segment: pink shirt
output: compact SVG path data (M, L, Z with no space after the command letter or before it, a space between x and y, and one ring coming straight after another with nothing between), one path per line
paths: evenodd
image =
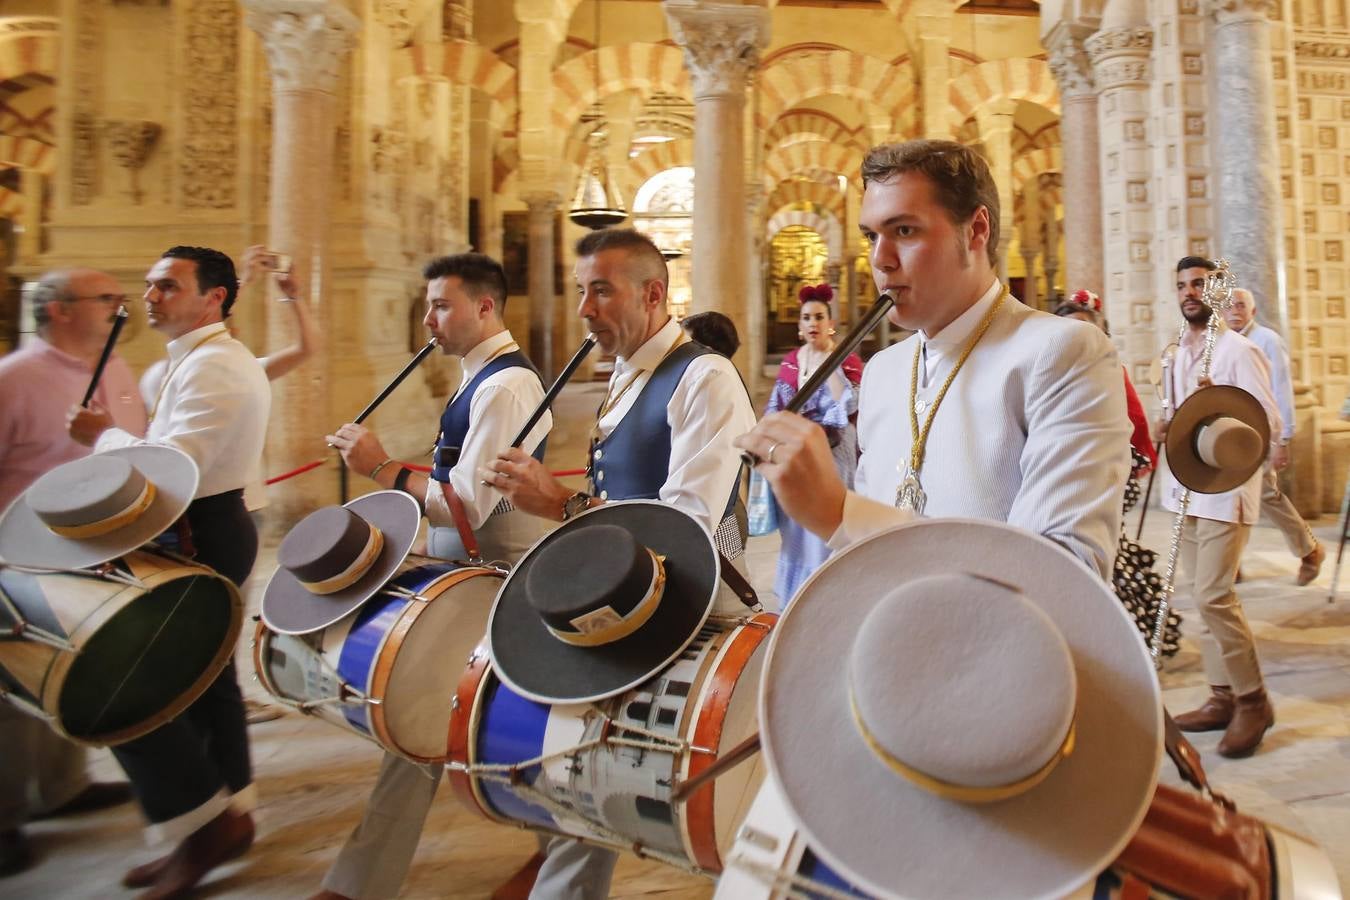
M34 480L57 465L88 455L92 450L73 441L66 430L66 415L71 406L80 403L92 375L92 367L38 338L26 347L0 358L0 510L6 509ZM110 412L117 426L139 435L145 432L147 416L135 380L127 364L115 353L110 359L93 399Z

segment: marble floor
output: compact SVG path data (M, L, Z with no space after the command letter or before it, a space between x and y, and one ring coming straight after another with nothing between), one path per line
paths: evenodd
M1246 580L1239 590L1256 636L1279 720L1256 756L1244 761L1224 761L1213 752L1218 734L1194 736L1213 782L1245 811L1316 838L1332 858L1344 889L1350 895L1350 572L1345 573L1337 602L1327 603L1333 559L1313 585L1300 589L1292 583L1296 564L1273 529L1264 525L1255 529L1243 566ZM199 893L206 898L296 898L312 894L358 816L380 759L377 748L354 735L313 718L288 714L250 729L260 800L257 843L246 857L213 873ZM141 840L139 816L131 805L116 809L30 825L26 831L41 858L31 871L0 881L0 898L88 898L130 895L117 885L123 870L151 856ZM416 898L483 898L533 852L532 836L477 818L443 787L434 806L402 896ZM707 898L712 894L711 883L656 863L627 858L621 862L613 886L613 897ZM576 385L562 395L549 460L556 469L581 465L588 421L600 398L601 385ZM1186 710L1206 694L1197 649L1189 638L1163 674L1167 703L1174 710ZM748 554L753 582L766 597L772 584L777 537L755 538ZM266 544L249 587L250 612L255 611L263 582L274 566L275 542ZM1170 522L1163 512L1152 510L1144 534L1144 544L1164 551ZM105 780L119 775L106 750L93 754L94 773ZM1313 524L1318 536L1334 550L1338 524L1328 518ZM254 671L246 640L241 642L239 661L242 673ZM265 696L253 678L245 677L245 692L260 699ZM1176 781L1165 762L1164 778Z

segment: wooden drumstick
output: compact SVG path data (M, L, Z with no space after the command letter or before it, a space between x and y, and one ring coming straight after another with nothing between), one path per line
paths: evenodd
M129 313L123 303L114 315L112 328L103 348L80 406L87 408L92 400L120 333L129 317Z
M672 802L683 802L703 786L724 774L729 770L752 756L760 750L761 745L760 734L756 732L713 762L709 767L692 778L677 785L671 793Z
M511 448L520 448L529 434L543 416L550 408L557 395L570 379L585 358L596 344L594 336L588 334L576 352L552 384L539 404L511 444Z
M880 322L894 305L894 297L887 291L883 291L871 307L801 387L785 408L787 412L798 413L819 388ZM742 461L752 467L763 461L748 451L741 453Z
M437 345L437 341L434 337L423 347L419 351L404 368L354 420L354 424L360 424L391 394Z

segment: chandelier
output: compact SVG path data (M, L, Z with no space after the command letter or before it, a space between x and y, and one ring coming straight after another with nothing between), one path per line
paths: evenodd
M606 159L607 135L601 105L601 119L587 138L588 148L579 183L567 216L574 223L594 230L615 226L629 217L618 194L611 185ZM600 101L599 53L600 49L600 0L594 0L595 18L595 94L598 105Z

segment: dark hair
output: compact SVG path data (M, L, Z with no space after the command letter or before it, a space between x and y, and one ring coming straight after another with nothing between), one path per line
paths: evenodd
M679 324L693 340L729 358L733 356L741 344L735 324L728 316L716 311L706 311L685 316Z
M37 328L46 328L51 322L47 304L55 301L68 303L73 300L73 291L71 285L71 270L61 269L45 273L31 290L30 301Z
M986 161L973 149L952 141L925 139L876 146L866 153L861 169L864 186L873 182L883 182L909 172L917 172L927 177L934 187L937 201L946 209L952 222L959 225L970 219L981 205L988 210L990 228L986 251L991 266L997 266L997 250L1000 234L1000 209L998 191Z
M1066 317L1081 313L1087 314L1091 318L1093 323L1109 336L1110 334L1109 327L1103 315L1099 312L1089 307L1070 301L1064 301L1054 309L1053 314L1060 317Z
M1217 267L1212 261L1204 257L1192 256L1186 256L1178 261L1176 271L1179 273L1185 269L1194 268L1203 268L1209 271L1215 271Z
M508 286L504 269L498 261L484 254L472 252L439 257L428 262L423 269L423 278L428 281L450 277L459 278L469 296L475 299L485 294L494 299L497 315L504 315Z
M651 238L631 228L612 228L591 231L576 242L575 251L578 258L590 257L609 249L623 249L645 270L643 280L658 280L666 287L669 283L668 270L664 256Z
M238 293L239 281L234 264L229 256L215 249L192 246L174 246L164 252L161 258L181 259L194 262L196 266L196 278L199 292L203 293L217 287L224 287L227 295L221 306L222 318L228 317Z

